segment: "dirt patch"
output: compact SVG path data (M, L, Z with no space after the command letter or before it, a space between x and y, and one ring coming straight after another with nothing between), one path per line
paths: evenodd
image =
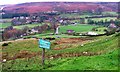
M12 58L14 59L21 58L29 58L33 57L37 55L37 53L27 52L29 51L20 51L19 53L15 54L16 55Z
M61 38L60 40L56 40L54 43L55 47L54 46L53 50L59 50L73 47L75 48L76 47L79 45L84 44L89 41L93 39L80 38Z
M87 41L90 41L92 39L80 38L62 38L59 40L57 40L53 43L55 44L55 48L52 49L54 50L58 50L74 47L75 49L76 43L78 45L82 44ZM6 59L8 61L9 60L13 60L21 58L30 58L34 57L41 54L39 53L41 52L31 52L23 50L24 51L19 51L19 52L12 56L11 56L6 52L7 53L2 53L2 55L1 54L0 56L2 56L2 59L0 59L0 61L3 61L3 59ZM54 58L67 57L74 57L85 56L89 56L98 55L98 53L85 52L82 52L78 53L66 53L51 55L45 57L49 58L53 57Z
M54 50L60 50L72 47L72 45L63 45L65 46L60 46L53 49Z
M78 53L67 53L57 54L49 56L46 56L51 59L52 58L60 58L73 57L85 56L89 56L100 55L100 53L87 52L82 52Z
M2 53L2 59L0 61L2 61L4 59L8 60L6 61L10 60L14 60L20 58L29 58L34 57L40 53L41 52L35 52L37 53L26 51L19 51L18 53L12 56L9 56L8 53Z
M41 52L34 53L26 51L20 51L20 52L16 54L12 57L8 56L8 54L7 53L3 53L2 55L2 59L0 59L1 63L5 58L7 61L12 60L23 58L30 58L34 57L41 54L39 53ZM46 58L53 59L60 58L73 57L87 56L101 55L100 54L102 53L97 52L99 53L89 52L81 52L77 53L63 53L59 54L51 55L46 56Z
M92 39L88 39L82 38L84 39L78 38L60 38L62 39L58 40L55 42L53 43L57 45L67 43L76 43L84 41L90 40Z

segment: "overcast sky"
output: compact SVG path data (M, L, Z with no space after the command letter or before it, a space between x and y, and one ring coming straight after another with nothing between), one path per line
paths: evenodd
M9 4L15 4L29 2L119 2L120 0L0 0L0 5Z

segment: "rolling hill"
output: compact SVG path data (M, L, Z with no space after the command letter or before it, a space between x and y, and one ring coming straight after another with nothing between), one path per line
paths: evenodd
M87 2L32 2L28 3L24 3L20 4L9 5L4 7L3 10L5 13L30 13L45 12L58 11L62 11L60 10L65 11L79 11L77 10L83 11L87 11L92 10L90 11L95 11L100 8L102 8L103 11L117 11L117 7L118 9L117 4L118 3L112 2L107 2L103 3L105 2L100 3L102 2L99 3L95 2L97 3Z

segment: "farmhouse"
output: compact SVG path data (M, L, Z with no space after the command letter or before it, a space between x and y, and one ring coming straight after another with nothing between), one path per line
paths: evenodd
M113 23L112 23L107 27L110 28L117 28L117 26Z
M95 32L87 32L87 35L99 35Z

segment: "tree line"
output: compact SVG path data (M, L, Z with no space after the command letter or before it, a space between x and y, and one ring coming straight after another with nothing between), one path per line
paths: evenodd
M5 41L10 39L11 40L18 39L19 38L23 38L21 37L29 35L29 31L30 33L33 28L34 30L39 31L36 33L43 33L44 31L54 29L55 27L53 24L49 25L47 24L45 24L41 26L36 26L32 28L30 28L27 26L25 26L25 27L21 29L16 29L12 27L14 26L10 26L4 29L4 31L2 33L2 41Z
M111 24L112 23L113 23L117 26L120 27L120 20L117 19L113 20L114 19L109 20L107 19L98 21L94 20L93 20L89 18L87 21L87 23L93 25L93 24L98 25L107 26Z

